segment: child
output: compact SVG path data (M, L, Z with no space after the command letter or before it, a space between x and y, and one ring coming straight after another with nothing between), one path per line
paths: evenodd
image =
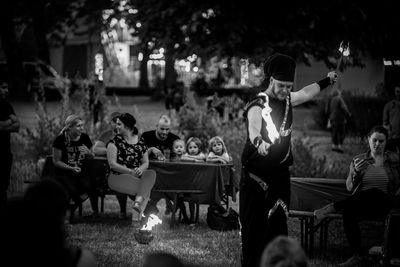
M209 140L209 151L210 151L206 159L207 162L217 162L225 164L231 162L232 160L228 153L225 145L222 138L218 136L215 136Z
M205 154L202 151L201 153L201 149L202 143L200 139L196 137L192 137L190 138L189 138L186 144L186 150L187 152L183 155L181 159L185 161L204 162L206 158Z
M182 157L185 152L185 144L184 140L180 139L176 139L173 143L173 148L172 146L173 152L173 156L171 159L171 161L180 161Z
M186 145L186 151L187 151L181 158L181 160L185 161L200 162L204 162L206 158L206 155L202 152L201 151L202 143L200 139L196 137L190 137L187 142ZM189 199L188 203L190 215L189 223L192 227L195 223L195 203ZM183 207L181 207L185 209L184 216L186 212L186 208L184 205Z

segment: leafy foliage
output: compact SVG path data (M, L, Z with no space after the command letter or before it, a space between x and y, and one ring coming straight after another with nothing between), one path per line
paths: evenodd
M382 124L382 114L384 106L387 101L386 99L382 98L375 97L363 95L354 95L348 94L342 96L347 105L352 115L347 126L348 133L353 135L362 137L366 135L373 126L377 125ZM313 117L316 124L321 129L326 129L326 127L328 116L326 112L326 107L328 99L317 100L313 108Z
M239 176L241 168L241 161L240 159L246 136L245 126L240 117L234 120L224 119L224 117L213 108L207 109L207 105L201 99L196 100L193 91L187 91L185 96L186 100L186 106L185 104L175 116L177 117L172 120L175 121L177 131L186 139L192 136L199 138L207 149L208 142L212 137L217 135L222 137L229 153L232 157L235 170L236 170L235 175ZM233 96L231 97L225 97L224 101L231 103L233 107L241 105L241 100ZM226 109L225 111L234 114L233 111L238 112L235 110ZM218 103L223 100L215 97ZM234 116L238 116L237 112Z
M343 98L348 104L349 109L352 114L352 117L350 121L349 128L350 133L362 137L366 136L367 134L373 126L382 124L382 115L384 106L387 100L380 98L368 96L364 96L351 96L348 98Z
M325 156L321 158L317 158L313 156L312 150L313 146L311 142L310 138L292 138L292 151L294 159L294 163L291 167L291 175L295 177L319 177L323 178L326 177L326 165L327 159Z
M60 132L64 125L65 118L72 114L80 115L84 122L87 134L92 137L95 137L107 127L107 123L104 116L107 112L108 103L104 95L104 90L97 88L97 94L94 95L89 88L90 84L86 81L82 90L77 90L71 97L69 94L69 88L64 88L60 105L61 108L58 114L48 112L46 102L44 98L39 99L35 98L37 121L37 126L32 129L25 127L21 133L22 137L28 144L29 154L36 158L36 159L52 153L52 145L56 137ZM102 105L98 105L99 110L95 110L94 103L101 101ZM96 116L97 121L94 120Z
M341 40L349 40L352 45L352 64L361 65L360 57L367 52L373 56L382 57L384 42L396 36L396 26L398 22L392 9L396 1L385 1L385 5L377 5L363 1L351 1L337 0L327 3L314 0L310 1L274 1L268 3L268 9L260 8L260 2L255 0L245 1L235 0L231 1L219 0L190 1L190 3L183 1L151 0L133 0L128 2L140 12L130 15L130 24L134 27L139 20L142 26L135 28L135 32L141 40L155 42L156 46L168 43L177 44L174 48L174 53L179 57L185 57L194 53L204 58L216 55L223 57L236 55L237 56L258 58L269 54L273 51L278 51L290 54L302 62L309 62L310 55L319 60L323 60L330 68L336 64L334 57Z

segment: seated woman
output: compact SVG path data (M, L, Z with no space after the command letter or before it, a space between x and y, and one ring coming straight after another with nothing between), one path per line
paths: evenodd
M82 203L89 195L90 197L92 208L94 214L98 214L97 196L95 191L91 184L90 177L82 173L82 164L84 159L93 155L90 149L92 148L92 142L87 134L83 132L83 121L78 115L71 115L66 118L64 127L56 138L53 144L53 163L55 167L56 177L57 181L63 186L70 195L75 204L72 209L76 208L78 204Z
M329 214L338 211L343 211L343 218L344 230L348 241L353 253L352 257L339 266L353 266L361 264L361 236L359 222L363 220L385 220L390 209L396 206L400 203L400 170L399 155L384 150L388 136L387 130L382 126L376 126L371 129L368 135L369 150L365 153L355 156L350 165L350 170L346 182L346 186L348 190L353 192L352 196L342 201L330 204L314 212L317 219L323 219Z
M154 170L147 170L149 164L147 147L142 139L139 139L138 130L135 126L137 121L130 113L124 113L117 119L117 130L118 134L107 144L107 157L111 172L108 179L109 188L117 192L127 194L134 200L132 221L139 221L142 217L142 212L146 206L149 199L151 190L155 182L156 174Z

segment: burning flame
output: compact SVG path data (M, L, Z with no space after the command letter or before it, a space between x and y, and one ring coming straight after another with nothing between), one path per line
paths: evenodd
M340 44L339 51L342 55L342 56L346 56L346 57L350 55L350 47L349 42L345 43L344 42L343 40Z
M147 223L144 225L143 226L140 230L144 230L151 231L154 226L158 224L160 224L162 223L162 219L161 221L158 216L151 214L148 219Z
M262 117L266 123L266 127L268 134L268 136L271 142L274 143L278 140L280 136L272 120L271 114L272 110L269 105L268 96L266 96L266 101L262 110L262 114L261 112Z

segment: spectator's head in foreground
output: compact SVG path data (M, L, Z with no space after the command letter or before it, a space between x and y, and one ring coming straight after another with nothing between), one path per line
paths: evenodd
M172 254L171 254L164 252L153 252L155 253L147 254L144 261L143 267L182 267L184 266L182 262L177 257Z
M277 236L273 241L268 244L263 253L261 258L260 267L307 267L308 265L306 256L304 252L299 243L295 240L289 237L283 236Z
M69 266L71 260L68 248L64 223L69 201L69 197L65 190L56 182L50 179L46 179L32 185L27 190L24 196L12 199L7 203L7 207L5 225L2 235L2 240L6 246L5 256L10 259L9 263L13 262L15 266Z

